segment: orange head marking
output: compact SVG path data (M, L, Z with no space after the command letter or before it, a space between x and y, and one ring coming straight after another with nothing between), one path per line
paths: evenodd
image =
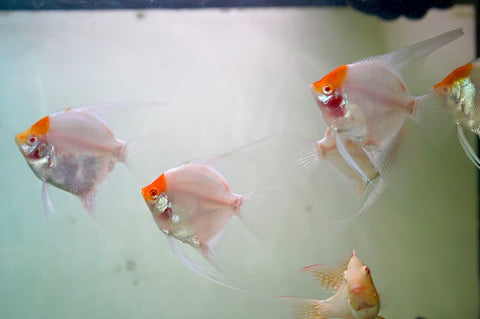
M330 111L338 111L341 106L343 105L343 101L341 89L347 72L347 65L343 65L328 74L320 80L314 83L310 86L313 94L319 107L326 108Z
M433 86L435 87L432 88L436 89L442 87L448 87L459 81L466 79L470 74L472 69L473 69L473 62L458 68L453 71L439 83Z
M142 189L142 194L145 200L148 201L155 201L160 195L161 194L165 192L167 188L167 183L166 179L165 174L162 174L161 176L157 178L154 182L147 186L143 188Z
M20 133L15 136L15 140L19 143L27 144L32 145L37 142L39 138L43 136L49 131L50 120L48 115L37 122L24 132Z

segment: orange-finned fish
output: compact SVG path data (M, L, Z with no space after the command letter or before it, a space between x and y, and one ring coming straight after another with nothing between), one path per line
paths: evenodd
M298 297L280 297L288 306L288 311L292 314L295 319L324 319L333 318L356 319L379 319L384 317L379 316L380 306L380 300L379 295L373 281L369 267L364 264L353 250L350 259L346 262L340 265L335 266L320 264L310 266L302 268L301 271L308 271L312 273L317 281L327 290L336 293L331 297L324 300L306 299Z
M399 131L403 126L406 119L413 119L425 132L430 129L427 124L434 117L432 112L438 113L438 104L425 96L415 97L408 93L401 74L415 61L419 61L437 49L460 37L463 33L462 29L457 29L383 55L367 58L359 62L341 66L310 86L316 101L327 124L335 133L337 145L341 145L347 139L359 145L366 153L375 168L388 185L392 186L395 182L394 175L397 143L395 141ZM367 175L358 166L353 157L343 152L342 156L348 164L362 175Z
M478 93L480 88L480 60L478 59L454 70L438 84L434 85L433 92L439 96L441 96L448 111L451 112L457 125L457 133L459 141L465 152L471 161L480 169L480 160L476 153L465 136L464 129L480 135L480 98Z
M46 214L48 207L53 210L48 193L47 185L51 184L77 196L89 212L93 213L97 188L105 179L117 162L126 162L128 158L138 147L136 139L129 143L117 139L99 114L112 106L101 105L70 109L48 115L41 119L24 132L15 135L15 142L31 169L43 182L42 197Z

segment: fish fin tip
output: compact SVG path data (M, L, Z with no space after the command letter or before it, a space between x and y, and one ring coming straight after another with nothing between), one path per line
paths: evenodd
M468 140L464 132L464 130L462 126L458 125L457 128L457 135L459 142L461 145L465 153L472 163L479 169L480 169L480 159Z
M401 73L403 69L413 62L426 58L429 54L455 40L464 34L463 28L458 28L439 35L393 51L384 55L384 58L389 65Z
M88 192L81 195L78 195L78 197L93 219L94 217L95 202L97 191L96 193L96 189L93 189Z
M346 263L342 263L344 264L338 265L316 264L304 267L299 270L299 272L310 272L313 276L316 281L326 290L332 292L336 292L340 286L343 280L343 272L346 268Z
M361 189L358 190L357 194L357 198L354 205L354 210L353 217L358 216L375 203L378 198L386 190L386 185L381 177L379 177L372 182L374 183L369 183L365 185L361 185Z

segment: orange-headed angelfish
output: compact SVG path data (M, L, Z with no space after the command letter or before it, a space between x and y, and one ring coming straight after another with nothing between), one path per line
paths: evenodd
M335 132L336 144L340 147L347 140L354 142L364 150L373 165L387 185L394 188L397 182L395 173L397 166L398 135L407 119L413 119L424 132L427 137L435 135L430 130L435 129L435 125L431 125L438 113L438 100L429 98L429 93L416 97L408 93L402 74L415 62L420 61L434 51L463 35L463 29L456 29L418 43L379 56L366 58L356 63L340 66L310 86L316 102L328 127ZM358 171L363 176L367 176L348 152L340 153L350 167Z
M464 130L468 130L480 136L480 98L478 92L480 88L480 60L478 59L470 63L455 69L439 83L433 86L433 93L443 98L444 105L453 116L454 120L457 125L457 133L459 141L470 160L480 169L480 160L473 148L470 144L465 135Z
M48 205L53 210L48 193L47 185L51 184L77 196L89 212L93 213L97 188L106 178L117 162L126 162L130 154L136 150L136 140L128 143L117 139L103 119L99 116L99 112L113 106L100 105L70 109L48 115L41 119L24 132L15 135L15 142L31 169L43 181L42 198L45 209Z
M312 273L317 281L327 290L336 293L328 299L322 300L308 299L297 297L279 297L288 305L288 311L292 314L295 319L324 319L333 318L356 319L378 319L383 317L379 316L380 306L380 300L378 292L373 282L372 276L369 267L364 264L353 250L349 261L337 266L319 264L301 268L302 272L307 271Z

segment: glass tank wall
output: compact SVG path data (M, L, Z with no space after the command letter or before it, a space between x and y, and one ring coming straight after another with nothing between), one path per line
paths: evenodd
M423 19L414 21L403 18L388 22L344 7L324 8L215 9L190 10L0 12L0 91L2 110L0 129L2 183L0 195L0 318L288 318L279 296L291 295L323 300L330 296L308 275L297 271L311 264L339 264L349 257L352 250L369 266L381 298L380 315L387 318L478 318L478 272L477 171L456 140L455 128L447 125L440 131L446 135L442 150L433 146L413 122L409 120L402 137L401 167L395 192L388 187L369 208L351 220L356 198L338 172L327 162L321 162L310 176L291 163L302 141L320 140L327 127L308 87L336 67L409 45L462 26L465 35L431 54L423 66L410 71L405 83L412 94L420 96L454 69L474 59L474 6L455 6L447 10L431 9ZM219 259L234 279L227 282L249 293L222 287L189 270L170 248L165 235L158 229L139 191L163 172L191 160L203 159L232 150L227 164L218 166L235 193L247 193L266 186L265 180L282 181L283 188L268 194L255 208L263 213L250 229L234 217L218 250ZM22 132L45 115L71 107L121 102L128 107L106 113L105 118L117 138L128 140L144 135L152 137L137 158L137 170L151 171L149 181L139 181L124 165L118 164L99 189L93 219L74 195L50 186L50 194L58 217L44 216L40 181L32 172L14 143L14 134ZM178 245L196 262L214 271L198 252L182 243ZM241 148L265 137L285 131L296 135L277 135L263 143Z

